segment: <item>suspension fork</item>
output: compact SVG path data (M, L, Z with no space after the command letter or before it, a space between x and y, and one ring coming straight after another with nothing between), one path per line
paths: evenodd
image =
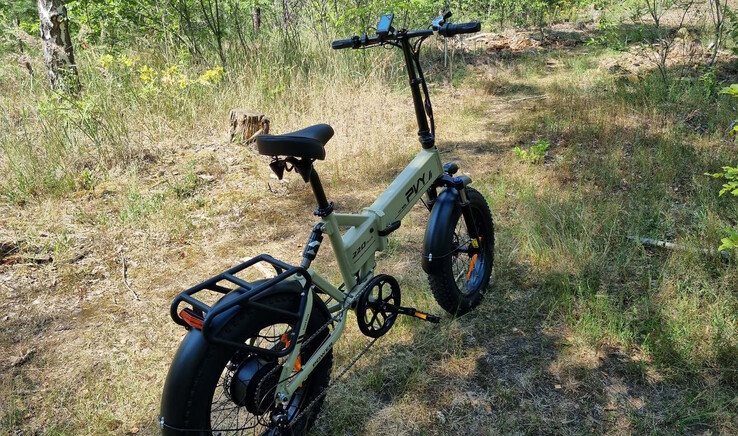
M467 230L471 240L471 245L470 250L475 255L479 247L479 236L477 227L473 216L473 212L471 208L471 203L468 198L466 187L459 190L459 198L461 210L466 224Z

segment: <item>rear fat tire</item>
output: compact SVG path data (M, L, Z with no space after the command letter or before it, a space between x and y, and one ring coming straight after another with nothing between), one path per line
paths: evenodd
M199 361L191 361L191 365L196 366L195 377L179 382L188 384L186 397L181 398L181 414L174 421L182 424L182 429L211 429L211 421L218 418L211 416L214 394L222 395L224 391L224 374L228 365L238 352L231 347L211 343ZM276 312L268 312L246 307L241 313L233 317L224 327L220 334L225 340L242 341L255 336L266 327L289 323L287 317ZM303 383L302 397L297 406L298 410L292 414L291 420L301 413L329 385L332 363L332 349L327 354ZM299 295L285 293L269 296L259 303L295 313L299 305ZM324 401L320 399L300 421L291 423L291 431L285 434L301 435L307 432L314 422ZM328 321L328 316L314 304L305 334L307 339ZM301 361L305 362L329 334L328 328L324 330L301 350ZM247 430L242 432L220 431L212 429L213 434L283 434L275 429ZM180 431L164 428L164 434L212 434L208 431ZM269 422L269 411L262 416L264 422ZM170 374L166 381L182 379ZM242 406L238 412L244 415L249 412ZM200 331L191 331L188 335L201 335ZM237 406L232 401L227 400L229 406Z
M469 244L469 238L465 223L460 206L454 208L452 212L451 225L442 230L449 232L448 243L446 247L438 247L442 253L453 253L446 256L435 266L434 271L428 274L430 288L438 304L449 313L457 315L463 315L479 305L490 280L494 259L494 225L490 210L485 198L476 190L472 188L466 188L467 195L478 232L482 238L476 263L470 279L465 280L472 257L465 253L457 252L455 248ZM464 265L467 271L459 270L460 263ZM456 278L462 273L461 284Z

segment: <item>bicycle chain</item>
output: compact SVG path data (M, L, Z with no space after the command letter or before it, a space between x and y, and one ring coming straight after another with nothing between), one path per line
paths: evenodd
M352 368L355 364L369 349L380 338L374 338L344 367L339 375L334 378L332 382L321 391L295 418L291 420L294 424L297 422L317 404L317 402L327 395L328 390ZM312 334L307 340L303 341L302 347L308 344L312 341L325 329L338 320L336 317L331 317L328 321ZM282 369L282 366L278 365L270 371L262 378L257 386L255 394L256 398L261 398L261 390L264 382L275 372ZM343 316L346 316L345 311Z
M318 401L322 399L327 393L330 388L351 369L356 362L360 359L379 338L374 338L346 365L340 374L313 399L310 404L302 410L292 422L297 422L316 405Z

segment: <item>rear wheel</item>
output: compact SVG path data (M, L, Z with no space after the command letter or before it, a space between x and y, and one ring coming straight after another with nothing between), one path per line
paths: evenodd
M440 251L447 254L428 275L430 287L436 300L443 309L450 313L460 315L465 314L479 304L489 282L493 267L494 255L494 226L489 207L484 197L477 191L471 188L466 188L472 215L479 237L475 248L460 207L453 208L450 224L452 225L442 230L451 233L445 239L449 244L445 247L439 247Z
M254 353L216 344L212 344L199 362L191 362L198 366L194 376L190 381L187 398L182 398L181 405L187 424L185 434L224 434L264 435L284 434L270 421L274 406L274 396L285 358L265 358ZM286 347L292 332L291 318L283 313L245 308L242 313L230 320L221 333L224 338L249 344L257 347L275 350ZM284 409L291 434L303 434L313 424L322 404L322 398L312 403L329 385L332 362L332 352L330 350L288 402ZM299 296L292 294L278 294L262 299L260 303L288 313L296 313L299 303ZM324 328L316 337L302 346L299 362L306 362L329 335L328 328ZM304 338L311 338L328 320L328 316L314 305ZM292 374L296 374L300 367L296 364ZM308 412L302 413L308 406L312 406Z

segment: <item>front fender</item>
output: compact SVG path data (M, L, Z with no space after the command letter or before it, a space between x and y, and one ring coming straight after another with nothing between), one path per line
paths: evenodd
M430 273L434 271L442 258L446 257L449 253L443 253L451 244L450 239L453 233L448 231L448 227L454 225L454 221L457 217L455 211L459 206L459 192L454 188L446 188L439 195L433 205L425 235L424 240L421 264L423 269L426 273Z

